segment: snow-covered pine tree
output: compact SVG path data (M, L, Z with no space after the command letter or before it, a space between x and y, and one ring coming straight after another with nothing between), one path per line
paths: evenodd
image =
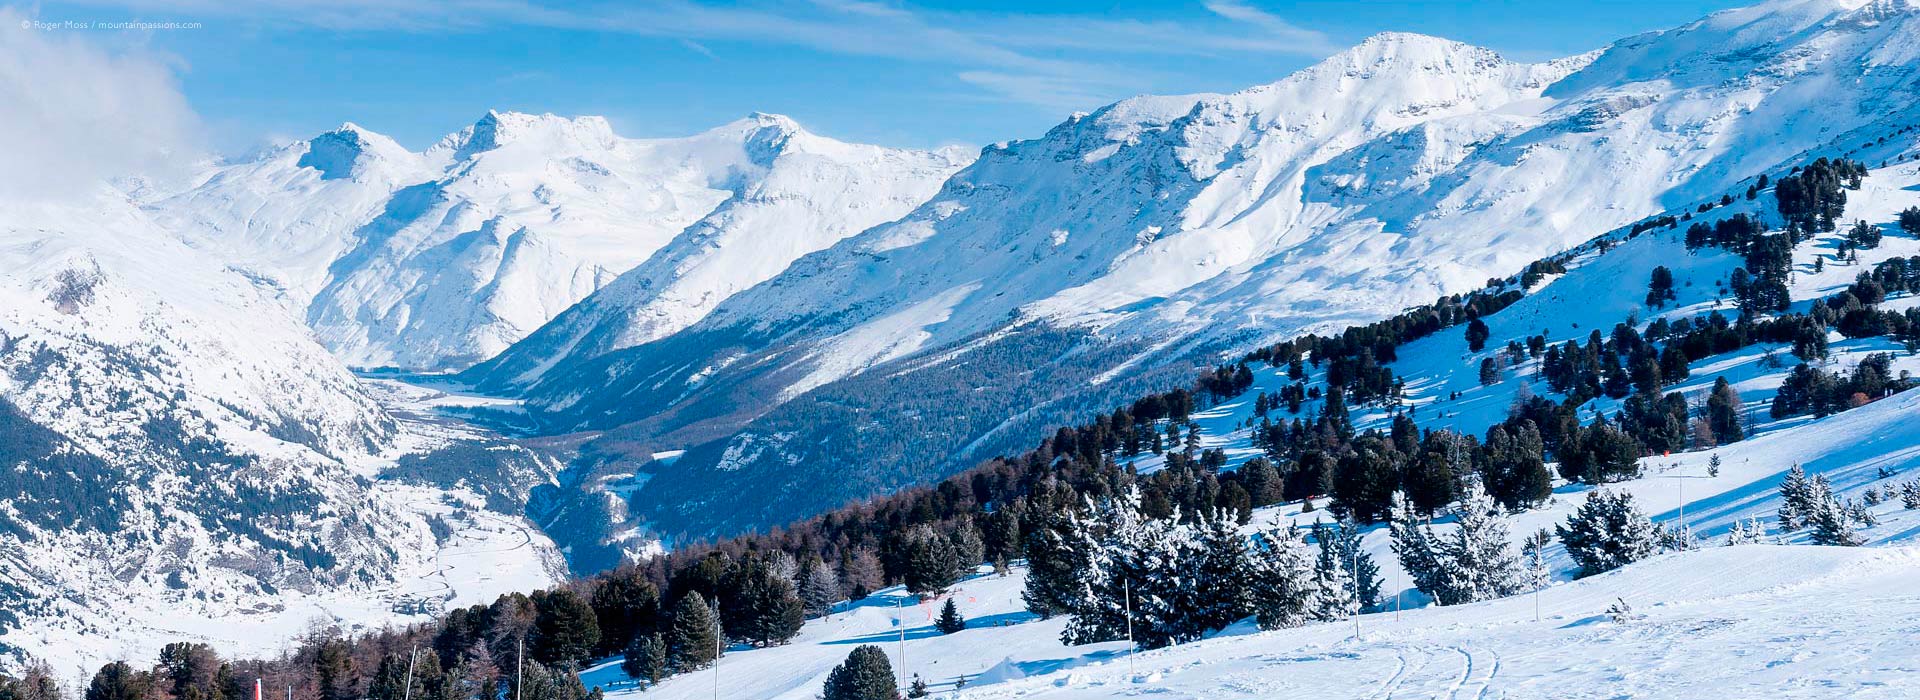
M1415 588L1431 596L1442 587L1442 567L1439 554L1429 528L1420 525L1416 516L1410 508L1403 508L1391 524L1391 540L1390 547L1407 573Z
M1313 531L1318 546L1312 569L1312 592L1308 605L1308 613L1313 619L1325 621L1343 619L1359 612L1354 589L1354 584L1349 566L1342 562L1335 534L1323 524L1316 522Z
M806 614L810 616L822 616L831 612L833 605L843 599L839 578L834 571L816 557L803 567L799 582L799 594L804 606Z
M1542 529L1529 536L1523 541L1521 552L1525 569L1525 586L1530 589L1537 589L1543 587L1551 580L1552 570L1547 561L1545 549L1552 543L1552 535L1548 530Z
M1362 530L1349 518L1344 518L1332 525L1316 521L1312 531L1313 538L1323 551L1322 558L1329 558L1346 570L1346 579L1352 598L1361 610L1373 609L1379 605L1381 581L1378 566L1362 547Z
M1078 605L1085 590L1079 586L1079 573L1092 567L1090 559L1092 539L1086 524L1072 511L1062 506L1060 511L1041 511L1025 535L1024 549L1028 559L1028 570L1022 597L1027 609L1044 619L1068 613Z
M1578 575L1582 577L1599 574L1651 556L1659 546L1657 528L1633 503L1631 495L1625 492L1611 493L1604 490L1591 491L1581 507L1562 524L1554 528L1570 557L1582 567Z
M1248 598L1260 628L1272 630L1303 625L1311 619L1309 607L1315 595L1313 565L1308 549L1294 528L1273 528L1258 534L1248 552L1249 559Z
M1659 534L1659 547L1661 551L1690 551L1699 548L1699 539L1695 536L1691 527L1684 524L1658 528Z
M1910 510L1920 509L1920 479L1915 479L1904 483L1901 487L1901 499L1903 507Z
M1810 528L1810 539L1814 544L1829 546L1860 546L1866 542L1855 530L1855 525L1859 520L1857 514L1851 511L1833 494L1830 484L1823 475L1815 475L1806 489L1808 504L1803 512L1804 523Z
M1513 551L1509 530L1498 506L1482 489L1475 485L1467 489L1456 509L1457 517L1456 527L1440 549L1442 560L1451 562L1449 577L1455 602L1441 601L1446 604L1482 601L1516 594L1524 589L1524 578L1519 556Z
M1057 612L1071 618L1062 633L1062 643L1073 645L1126 638L1127 629L1126 596L1129 585L1115 578L1124 565L1119 539L1134 540L1143 518L1138 511L1138 491L1132 489L1120 495L1103 500L1086 520L1073 519L1061 534L1059 546L1074 551L1075 565L1063 573L1070 579L1059 584L1060 589L1052 592L1061 607ZM1121 590L1122 594L1108 597L1108 589ZM1033 580L1029 578L1029 593L1033 593ZM1034 547L1029 547L1030 559L1034 554ZM1035 600L1028 598L1029 607Z
M1784 533L1793 532L1803 526L1809 513L1808 509L1812 504L1810 488L1811 484L1807 477L1803 468L1798 464L1794 464L1780 483L1779 491L1781 499L1777 512L1777 518L1780 530Z
M1767 534L1766 526L1756 518L1735 521L1728 533L1726 541L1726 546L1736 546L1748 544L1758 544L1771 543L1772 539Z
M1223 628L1251 613L1249 581L1253 566L1246 537L1241 533L1233 515L1226 511L1219 511L1201 524L1196 537L1201 559L1198 563L1195 620L1209 630Z

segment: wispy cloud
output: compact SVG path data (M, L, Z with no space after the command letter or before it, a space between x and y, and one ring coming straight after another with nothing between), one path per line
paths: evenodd
M1175 55L1228 56L1254 54L1319 56L1337 50L1330 38L1240 0L1210 0L1203 5L1210 13L1180 20L1134 20L1097 15L948 11L874 0L750 1L722 5L698 0L655 0L636 4L561 5L532 0L257 0L243 4L214 0L80 0L100 6L172 16L227 17L252 23L297 25L349 31L469 31L518 25L627 34L677 41L690 50L712 57L713 42L769 43L845 55L881 57L945 68L953 77L1001 98L1055 108L1086 109L1143 89L1139 60L1125 69L1117 59Z
M113 177L137 175L163 179L186 158L197 153L198 120L177 87L170 62L165 57L137 51L111 53L75 34L38 30L16 11L0 6L0 132L11 135L0 163L0 198L47 199L91 194Z

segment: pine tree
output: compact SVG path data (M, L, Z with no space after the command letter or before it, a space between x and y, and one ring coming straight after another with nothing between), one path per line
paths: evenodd
M356 700L357 694L354 689L354 680L350 648L344 640L330 639L321 643L315 653L313 664L319 700Z
M906 697L915 699L929 697L930 691L926 682L916 674L912 682L910 683L908 692Z
M1824 475L1816 475L1810 483L1805 522L1810 529L1810 539L1814 544L1828 546L1859 546L1865 543L1864 538L1854 531L1854 524L1861 519L1857 513L1842 505L1834 494Z
M1438 536L1428 527L1418 526L1410 516L1394 524L1392 547L1417 588L1430 596L1440 605L1455 605L1511 595L1522 590L1525 582L1519 556L1512 551L1508 530L1496 504L1479 489L1469 489L1457 510L1456 524L1451 531Z
M1249 549L1248 599L1261 629L1277 629L1300 626L1312 619L1311 606L1315 597L1315 576L1307 548L1292 528L1263 531Z
M151 683L146 674L136 671L128 664L122 661L116 661L102 666L93 677L84 695L85 700L143 700L147 694Z
M843 598L841 591L839 578L834 571L815 556L804 566L799 581L799 594L806 614L810 616L822 616L830 613L834 605Z
M1707 401L1707 421L1717 444L1730 444L1744 439L1744 431L1740 423L1739 411L1742 404L1741 398L1724 377L1717 377Z
M684 673L701 669L714 661L718 642L718 625L704 597L697 591L688 591L676 604L666 639L670 672Z
M1481 352L1490 336L1490 331L1487 325L1477 316L1469 321L1465 334L1471 352Z
M623 651L634 638L655 632L659 624L660 604L658 591L638 567L630 567L608 575L592 590L591 603L601 635L600 654L609 654Z
M1251 613L1251 603L1247 581L1252 571L1246 537L1241 534L1236 518L1221 510L1201 523L1195 537L1200 559L1195 569L1195 609L1193 613L1195 624L1204 629L1221 629Z
M1807 479L1804 469L1798 464L1794 464L1780 483L1779 490L1781 502L1777 510L1777 522L1782 533L1790 533L1805 525L1811 513L1812 501L1811 482Z
M1725 544L1729 546L1769 543L1771 539L1767 534L1765 525L1755 518L1750 518L1743 520L1736 520L1729 530Z
M1508 527L1496 504L1479 489L1471 488L1462 498L1456 513L1456 526L1440 551L1444 561L1450 561L1448 577L1451 596L1461 602L1474 602L1512 595L1523 590L1524 581L1520 559L1512 550Z
M1343 569L1345 585L1358 608L1363 610L1376 608L1379 604L1381 580L1378 567L1369 553L1362 546L1362 531L1352 520L1342 520L1330 525L1316 521L1312 529L1312 536L1321 549L1321 558Z
M1556 525L1556 533L1570 556L1581 568L1579 575L1583 577L1599 574L1651 556L1659 545L1659 534L1653 523L1636 508L1628 492L1613 493L1597 490L1589 493L1583 505L1561 525Z
M846 661L836 667L829 673L822 696L823 700L898 700L896 681L889 661L885 654L877 645L861 645L852 651Z
M581 596L569 589L556 589L534 594L533 599L537 608L532 649L533 657L545 664L563 669L570 669L591 658L600 641L600 632L595 614L591 606Z
M904 579L908 592L921 595L937 594L942 593L962 576L963 565L951 539L938 533L930 525L920 524L909 529L905 536L905 562Z
M1910 510L1920 509L1920 480L1911 480L1901 486L1901 498L1903 507Z
M964 630L966 626L966 622L959 612L954 599L948 598L935 622L935 627L944 634L950 634Z
M1028 557L1028 571L1022 596L1028 610L1044 619L1068 613L1078 605L1082 591L1078 586L1078 574L1091 566L1089 559L1091 540L1084 525L1073 512L1040 512L1034 527L1027 532L1025 547Z
M798 632L804 621L803 604L795 589L793 580L784 574L784 568L774 558L756 559L749 558L739 569L731 598L723 614L723 623L730 638L761 646L784 644Z
M632 678L640 682L642 689L658 682L668 676L667 647L665 642L658 633L635 636L625 651L621 669Z
M584 700L589 697L578 675L561 669L554 669L529 658L519 674L518 687L513 687L516 681L510 677L507 697L517 697L521 700Z

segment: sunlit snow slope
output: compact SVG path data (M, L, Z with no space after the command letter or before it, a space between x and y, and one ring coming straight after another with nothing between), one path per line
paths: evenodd
M351 365L432 369L459 368L491 357L642 262L653 260L609 300L585 307L500 366L499 382L525 382L562 356L589 356L679 329L731 294L777 272L794 258L913 208L967 158L961 151L905 151L843 143L810 134L784 116L757 114L695 136L673 139L629 139L616 136L604 119L493 112L419 154L353 124L213 170L199 187L151 203L160 221L211 254L241 260L251 272L282 287L291 307L302 311L323 342Z

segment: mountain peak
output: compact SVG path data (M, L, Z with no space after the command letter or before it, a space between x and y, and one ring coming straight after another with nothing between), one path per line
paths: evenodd
M549 113L535 114L491 109L472 125L444 139L435 149L452 149L455 160L460 160L530 138L571 141L583 145L609 146L615 139L610 125L603 116L583 116L570 119Z
M352 177L361 163L368 158L397 158L408 152L404 148L387 136L368 130L352 122L345 122L340 126L306 141L307 151L296 164L302 167L310 167L320 172L322 179L339 179Z

